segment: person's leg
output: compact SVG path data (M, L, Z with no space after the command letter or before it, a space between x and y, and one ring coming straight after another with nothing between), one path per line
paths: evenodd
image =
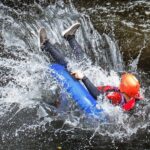
M39 32L40 36L40 41L41 49L44 51L49 52L54 59L60 64L65 66L66 67L68 62L67 61L65 57L60 50L58 50L55 46L51 44L47 38L46 30L43 28L41 28Z
M70 46L73 50L76 58L78 60L82 60L84 56L84 52L78 42L76 41L75 36L76 35L71 35L66 38L66 39L68 42Z
M84 56L84 52L79 44L76 40L75 38L75 34L80 25L80 23L76 23L74 24L64 31L63 32L62 34L64 38L68 41L71 48L72 48L77 60L82 60Z
M65 57L60 50L59 50L47 40L46 42L45 40L45 42L42 46L41 48L42 50L50 53L51 55L56 61L58 63L65 66L66 67L68 62L66 61Z

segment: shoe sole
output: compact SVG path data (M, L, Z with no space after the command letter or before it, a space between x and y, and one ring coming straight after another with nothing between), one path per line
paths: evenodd
M78 29L80 25L80 22L79 24L78 22L74 24L64 31L62 32L62 36L65 37L72 34L69 34L76 29Z
M43 44L44 41L47 40L47 34L45 28L40 28L39 33L40 41L40 45Z

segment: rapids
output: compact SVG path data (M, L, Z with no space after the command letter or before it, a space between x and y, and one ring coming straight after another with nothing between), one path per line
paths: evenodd
M67 150L96 149L150 149L150 131L150 107L149 103L150 95L149 93L150 89L149 85L150 81L148 72L144 72L138 68L139 59L143 49L140 52L136 58L129 60L130 65L129 69L123 60L123 56L121 52L112 30L112 34L98 32L95 28L91 20L89 13L83 8L84 11L79 12L70 0L67 4L59 0L46 6L36 2L31 5L29 10L25 10L21 11L1 2L0 3L0 78L0 149L14 149L19 150L38 149L47 149L54 150L58 149ZM124 71L133 71L137 74L142 86L141 91L145 99L139 103L136 109L128 114L123 112L119 107L115 107L103 100L102 108L110 115L110 122L104 124L98 121L88 117L75 105L71 99L57 84L49 74L48 65L54 61L50 56L40 50L39 42L38 31L41 26L46 28L50 41L58 47L70 60L70 68L76 68L80 69L92 80L95 85L106 85L108 84L118 86L119 82L120 72ZM81 45L86 55L85 61L79 63L75 60L70 47L63 37L61 36L61 32L77 20L81 23L81 27L77 32L76 38ZM52 102L60 97L60 91L68 101L64 109L58 109L53 106ZM104 8L109 14L109 9ZM99 97L100 101L103 98Z

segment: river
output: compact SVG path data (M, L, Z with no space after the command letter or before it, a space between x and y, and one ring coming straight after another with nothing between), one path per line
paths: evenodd
M128 149L133 150L137 149L146 150L150 149L150 95L149 60L149 34L150 28L149 24L150 18L150 3L147 1L120 2L99 1L79 1L66 1L58 0L54 2L44 1L19 2L15 5L15 1L0 1L0 78L0 150L58 150L89 150L112 149ZM145 99L139 102L135 110L125 114L118 106L113 106L105 101L102 104L103 109L108 113L111 119L109 123L103 123L92 118L87 117L76 105L66 93L58 86L56 81L50 75L47 66L55 61L50 56L40 50L38 31L40 27L45 27L48 33L48 37L51 43L56 45L70 60L70 68L80 68L92 81L96 85L105 85L109 84L118 86L121 71L127 71L134 72L137 76L141 84L141 92ZM80 21L81 25L76 34L77 41L79 42L86 55L84 62L76 62L71 49L66 41L61 35L62 31L76 21ZM68 101L63 109L54 107L51 103L60 97L60 92L62 92ZM135 36L139 37L136 40ZM144 21L142 25L142 18Z

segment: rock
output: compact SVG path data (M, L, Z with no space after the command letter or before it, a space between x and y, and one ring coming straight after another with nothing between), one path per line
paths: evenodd
M131 61L137 58L141 50L141 54L139 59L138 66L141 69L145 71L150 71L150 41L148 40L150 36L150 27L149 22L150 18L149 11L149 3L145 2L139 2L133 1L135 2L117 0L107 1L88 0L76 1L74 0L75 8L76 6L81 13L83 11L89 14L92 22L93 22L94 26L101 34L103 33L107 33L117 41L119 48L123 54L123 58L127 66L129 65ZM85 9L82 8L84 7Z

